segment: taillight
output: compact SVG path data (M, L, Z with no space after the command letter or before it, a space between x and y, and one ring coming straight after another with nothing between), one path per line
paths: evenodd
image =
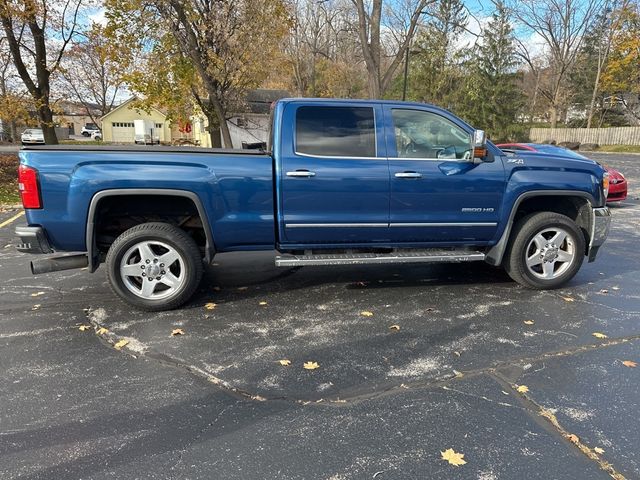
M38 209L42 208L40 197L40 193L38 177L38 173L36 169L25 165L20 165L18 171L19 189L23 206L26 209Z

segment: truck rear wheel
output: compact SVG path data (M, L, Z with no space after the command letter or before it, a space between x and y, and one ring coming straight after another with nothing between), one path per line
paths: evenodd
M528 215L515 224L508 250L505 256L505 269L512 279L526 287L536 289L551 289L560 287L574 277L582 265L585 249L585 239L581 230L569 217L553 212L541 212Z
M188 301L199 285L203 272L203 265L200 252L194 240L182 230L172 225L164 223L145 223L131 228L120 235L110 247L106 259L107 275L110 286L115 293L126 302L138 308L149 311L157 311L173 309Z

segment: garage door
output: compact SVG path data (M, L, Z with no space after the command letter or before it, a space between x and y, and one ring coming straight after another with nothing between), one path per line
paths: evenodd
M133 122L113 122L112 127L112 138L114 143L134 143L134 126Z

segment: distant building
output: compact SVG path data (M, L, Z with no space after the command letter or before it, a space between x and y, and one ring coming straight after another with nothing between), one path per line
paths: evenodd
M98 122L98 127L100 127L99 120L101 114L97 105L91 105L85 106L79 103L68 101L60 101L55 104L54 110L56 111L53 117L54 123L62 129L68 129L68 135L80 135L83 126L89 123L93 123Z
M242 148L243 143L252 143L267 142L270 125L269 117L272 104L278 100L290 96L287 90L258 89L248 91L245 98L246 110L232 113L227 122L234 148ZM192 133L194 142L203 147L211 147L211 142L208 127L208 120L201 114L192 116Z
M154 132L154 136L158 135L161 143L170 143L172 139L171 123L163 112L157 109L152 107L148 113L142 110L136 109L132 103L137 97L132 97L124 102L107 114L101 118L103 139L104 142L125 144L134 143L134 137L135 133L134 124L134 120L140 119L153 122L157 131Z

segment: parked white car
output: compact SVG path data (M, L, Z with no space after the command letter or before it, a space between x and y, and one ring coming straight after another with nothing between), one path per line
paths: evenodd
M42 129L26 129L21 136L21 141L23 145L45 144L44 136Z
M81 134L86 137L93 136L91 135L95 132L99 132L100 130L96 124L94 123L88 123L83 126L81 130Z
M102 132L99 130L98 130L91 133L91 138L92 140L101 141L103 137L102 136Z

